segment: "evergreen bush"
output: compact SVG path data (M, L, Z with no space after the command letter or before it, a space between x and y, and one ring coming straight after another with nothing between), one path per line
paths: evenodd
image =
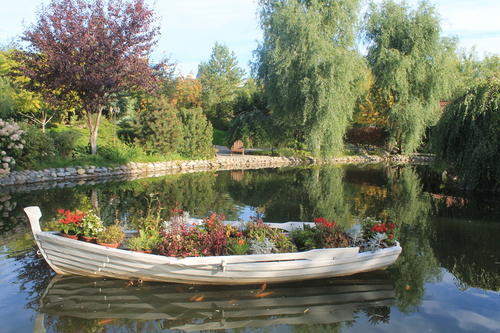
M168 154L177 152L182 143L182 133L183 129L182 124L175 111L168 103L168 101L162 98L157 98L146 105L145 110L142 111L139 121L138 142L145 150L148 154Z
M183 131L182 143L178 151L182 155L189 158L212 158L215 152L212 144L213 128L210 122L208 121L201 108L196 108L194 109L180 109L178 113L179 118L181 119Z

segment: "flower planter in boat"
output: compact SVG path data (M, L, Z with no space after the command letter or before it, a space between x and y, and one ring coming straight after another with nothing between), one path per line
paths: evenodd
M60 231L60 235L63 237L74 240L78 240L79 239L79 235L77 235L67 234L62 231Z
M400 244L374 252L359 253L359 247L318 249L302 252L267 254L240 255L181 258L138 253L122 249L106 248L93 243L78 242L60 237L58 232L42 232L39 223L41 212L38 206L24 208L30 221L34 237L43 256L56 273L60 274L115 278L133 280L207 284L236 284L273 283L306 280L348 275L387 268L395 262L402 250ZM280 228L286 231L301 227L304 222L289 222L287 223L271 223L273 228Z

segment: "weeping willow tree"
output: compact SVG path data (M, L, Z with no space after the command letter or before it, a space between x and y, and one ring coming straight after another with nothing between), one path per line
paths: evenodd
M397 145L401 150L410 153L419 147L427 127L434 125L438 118L439 100L448 98L456 81L456 40L440 37L441 29L439 16L434 7L425 1L420 2L418 8L413 10L405 2L397 3L391 0L387 0L379 4L372 3L365 17L364 34L368 49L367 58L374 77L373 92L382 94L383 99L387 101L385 113L389 121L388 129L391 135L392 143Z
M355 46L356 26L360 0L335 1L324 0L260 0L260 22L263 33L263 40L256 52L257 58L256 71L265 88L271 112L280 124L282 131L291 131L299 140L303 140L314 155L334 155L343 149L343 139L348 122L352 116L356 100L361 89L361 83L365 77L365 64Z
M443 116L433 132L433 149L436 154L435 165L442 170L446 170L459 178L461 182L471 187L492 187L500 185L500 169L498 163L500 156L500 79L498 75L481 81L471 88L462 96L456 99L448 105Z

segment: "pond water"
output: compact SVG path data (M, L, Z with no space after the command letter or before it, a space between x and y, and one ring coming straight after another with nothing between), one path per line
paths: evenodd
M219 171L173 175L127 182L113 182L21 192L8 188L0 192L0 332L166 332L224 330L228 332L500 332L500 197L492 194L454 192L441 184L439 177L434 177L426 167L369 165L359 166L324 165L274 169ZM165 219L176 205L197 217L204 217L211 211L225 213L228 220L250 220L249 215L263 217L266 222L309 221L320 216L346 226L355 217L370 217L397 223L396 235L404 249L397 262L387 270L334 279L286 284L267 285L265 297L256 297L262 285L215 287L152 283L135 284L127 281L56 276L37 253L22 207L39 205L43 214L42 227L55 229L53 219L58 209L90 209L94 204L108 223L117 218L131 224L146 209L152 197L160 200Z

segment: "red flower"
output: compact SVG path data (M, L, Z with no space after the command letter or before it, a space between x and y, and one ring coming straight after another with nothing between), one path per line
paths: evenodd
M390 222L386 224L388 230L392 230L396 228L396 224L392 223L391 224Z
M316 226L317 225L323 224L325 227L332 228L335 226L335 221L330 221L332 222L327 221L325 218L321 217L314 220Z
M388 230L385 224L376 224L376 225L372 227L372 231L375 232L380 233L384 233Z

